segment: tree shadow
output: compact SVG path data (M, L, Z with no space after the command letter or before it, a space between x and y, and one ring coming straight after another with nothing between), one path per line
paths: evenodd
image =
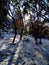
M17 58L15 65L19 65L20 64L20 65L27 65L26 63L28 63L28 61L31 62L31 59L32 59L32 55L34 55L34 53L33 50L31 51L32 48L31 48L31 45L29 44L30 42L28 42L25 40L25 42L23 41L23 45L21 51L19 52L19 57ZM26 48L30 48L26 50ZM30 47L29 46L30 45ZM29 50L27 51L27 50ZM33 62L32 63L33 64ZM29 60L30 60L30 61ZM31 64L30 65L31 65Z
M9 44L9 46L1 51L0 52L0 64L5 61L8 61L6 60L9 56L11 58L7 60L11 61L7 63L9 64L7 65L11 65L14 55L18 46L18 44L21 42L17 42L16 45L13 45ZM4 44L4 43L3 42L3 44ZM6 44L6 43L5 42L5 44ZM2 46L1 45L1 47L2 47ZM13 50L12 51L12 49L13 49Z
M43 46L40 45L39 48L41 49L39 51L48 62L49 62L49 53L47 49Z
M27 41L18 41L17 43L15 43L15 45L11 45L10 43L9 46L7 48L1 51L2 54L4 55L1 56L2 58L0 59L0 65L3 61L8 61L7 65L12 65L12 64L18 65L19 63L20 65L25 65L27 61L29 64L30 62L33 64L34 60L37 60L33 58L36 56L34 55L34 47L37 47L41 55L49 62L49 53L46 52L46 48L44 46L40 45L38 46L36 45L36 46L34 46L35 45L34 42L32 43L27 40ZM6 60L9 57L9 59L8 60ZM28 42L27 41L28 41ZM31 43L31 44L30 43ZM43 49L44 48L44 49ZM44 49L45 49L45 50ZM2 59L2 60L1 60ZM31 62L32 61L32 62Z
M20 51L22 47L22 41L20 42L20 41L16 43L19 43L17 49L15 46L14 52L16 52L12 55L11 55L7 65L11 65L12 63L16 63L16 61L19 57Z

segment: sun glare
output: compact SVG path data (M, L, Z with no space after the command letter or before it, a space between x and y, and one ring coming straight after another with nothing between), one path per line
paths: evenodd
M30 16L29 15L25 15L25 20L29 20L30 18Z

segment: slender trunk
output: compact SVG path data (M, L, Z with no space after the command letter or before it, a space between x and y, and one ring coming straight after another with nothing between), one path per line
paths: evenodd
M14 43L17 33L16 28L15 30L15 35L12 43Z
M39 44L42 44L41 39L40 37L40 41Z
M12 43L14 43L17 33L17 27L16 29L15 19L13 17L13 21L14 29L14 33L15 35L13 40Z
M35 38L36 44L39 44L37 42L37 38L36 40Z
M21 30L20 37L20 41L22 39L23 31L23 27Z

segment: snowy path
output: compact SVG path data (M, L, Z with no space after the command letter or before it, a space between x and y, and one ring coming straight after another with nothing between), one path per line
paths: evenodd
M19 39L19 35L17 35L15 43L15 45L11 45L11 44L13 37L12 35L7 35L6 33L6 35L3 40L2 38L0 41L0 65L49 65L49 41L45 39L42 39L42 43L44 44L40 45L36 45L34 39L30 37L26 37L22 40L19 42L18 43ZM27 38L29 40L23 40Z

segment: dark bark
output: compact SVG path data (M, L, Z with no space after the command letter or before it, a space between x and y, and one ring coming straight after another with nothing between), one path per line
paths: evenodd
M12 43L14 43L17 33L16 28L14 34L15 32L15 35Z
M12 43L14 43L17 33L17 30L15 20L16 19L12 18L13 20L14 32L15 35L13 40Z

